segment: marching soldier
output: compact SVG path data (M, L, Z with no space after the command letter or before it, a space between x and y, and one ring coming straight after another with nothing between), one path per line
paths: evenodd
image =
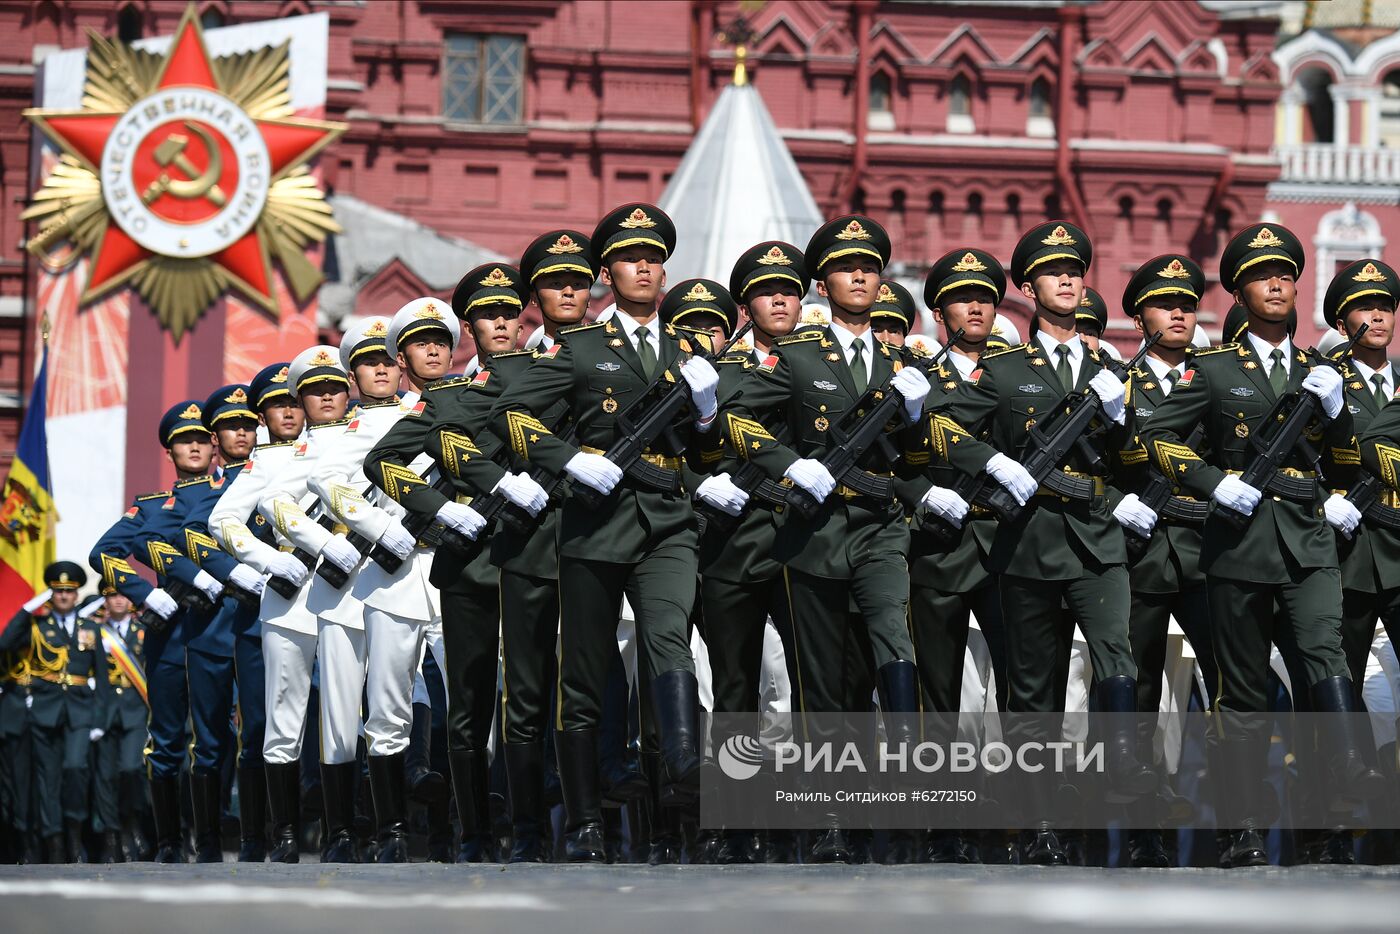
M888 236L878 224L864 216L850 215L828 222L814 234L803 256L806 273L832 305L832 324L804 328L775 342L768 357L751 371L725 412L723 429L739 458L757 464L773 479L788 479L822 505L812 519L788 512L776 536L774 556L785 564L797 652L800 709L805 713L865 709L856 681L870 682L870 670L848 678L850 652L857 646L878 684L882 711L893 716L918 711L917 677L906 619L908 596L908 529L900 502L867 496L839 484L820 460L831 440L830 427L869 402L867 391L887 385L902 396L906 423L917 424L930 384L916 368L904 367L899 351L873 339L869 315L891 252ZM815 862L850 862L856 854L850 841L834 821L812 843L810 857ZM887 476L894 464L878 449L863 456L860 469ZM785 422L790 433L786 444L771 432ZM908 739L907 723L898 730L890 719L890 730Z
M873 339L894 347L904 347L907 336L918 316L918 311L912 294L902 285L895 281L881 282L875 303L871 306L870 317Z
M1210 620L1205 575L1200 566L1201 523L1162 515L1152 529L1137 521L1135 511L1125 509L1118 517L1129 545L1130 614L1129 631L1137 669L1137 711L1143 715L1155 714L1159 709L1170 619L1175 618L1189 639L1209 689L1218 683L1210 643ZM1162 332L1141 367L1130 373L1126 398L1139 422L1149 419L1185 374L1192 356L1198 304L1204 292L1205 276L1199 265L1183 254L1166 254L1145 262L1130 279L1123 296L1123 308L1143 336ZM1139 443L1120 453L1115 470L1116 486L1136 497L1156 470L1143 447ZM1136 867L1166 867L1170 862L1159 829L1135 830L1129 834L1129 862ZM1149 724L1144 734L1140 725L1140 755L1145 763L1152 760L1152 731ZM1183 495L1181 504L1193 506L1197 502Z
M30 715L26 704L29 675L27 669L28 646L0 653L0 834L4 835L0 858L5 863L34 864L42 861L42 855L31 829L31 780Z
M1001 605L1018 609L1005 617L1009 712L1041 714L1064 709L1065 681L1074 622L1085 632L1098 684L1099 709L1128 714L1135 709L1136 667L1132 659L1127 626L1129 592L1123 536L1108 498L1102 468L1077 447L1062 470L1093 485L1088 502L1039 494L1034 479L1006 453L1022 451L1031 428L1076 393L1094 393L1100 402L1099 429L1086 433L1084 440L1098 452L1121 449L1129 433L1123 384L1074 330L1093 249L1085 233L1065 222L1050 221L1023 234L1013 254L1011 274L1025 297L1035 303L1033 341L1005 351L981 356L978 368L952 393L932 402L932 450L963 472L975 475L983 470L1008 489L1024 508L1013 521L1000 521L989 559L992 571L1000 575ZM1109 774L1115 790L1128 797L1148 792L1154 778L1133 756L1130 724L1122 723L1109 735ZM1049 823L1041 819L1024 852L1026 862L1059 866L1066 862L1065 849ZM989 430L989 443L976 439Z
M189 634L185 622L186 613L163 587L153 587L138 575L127 559L133 557L162 574L172 548L164 538L178 528L181 515L173 490L139 495L122 518L99 540L89 557L89 564L102 574L103 587L111 587L155 614L162 621L156 632L148 631L145 643L149 734L146 762L156 833L156 863L185 862L181 830L180 777L187 761L189 708L185 645ZM198 401L188 400L169 408L158 425L158 438L175 467L179 482L206 476L212 464L213 448Z
M44 577L48 590L27 601L0 633L0 653L14 651L27 655L26 705L29 709L33 792L37 803L36 825L47 846L49 862L85 862L82 837L89 810L90 746L101 735L99 721L107 698L105 672L99 668L97 627L77 615L77 592L86 582L87 574L73 561L57 561L45 569Z
M1345 513L1324 499L1311 464L1295 450L1279 472L1287 478L1314 481L1306 495L1266 495L1237 476L1255 457L1249 437L1264 428L1274 402L1290 392L1315 396L1323 413L1314 430L1319 444L1346 449L1354 444L1353 417L1346 407L1342 375L1318 355L1295 348L1286 329L1305 255L1293 233L1268 223L1249 226L1233 237L1221 257L1222 285L1248 310L1249 328L1242 343L1195 354L1194 363L1140 431L1148 456L1185 491L1215 504L1204 530L1201 562L1206 574L1216 661L1221 672L1218 705L1222 718L1218 775L1230 778L1231 797L1220 802L1225 819L1235 825L1222 861L1228 867L1266 863L1261 832L1269 817L1257 783L1244 777L1261 773L1270 731L1258 714L1268 710L1266 693L1271 641L1282 640L1296 651L1305 671L1314 710L1352 714L1356 707L1341 644L1341 586L1335 538L1327 519ZM1338 717L1330 758L1337 788L1366 798L1378 792L1383 779L1361 757L1351 717ZM1204 440L1199 450L1185 444L1197 425L1205 425ZM1222 518L1222 507L1247 518L1243 525Z
M107 859L114 862L147 861L151 855L142 825L146 796L145 779L141 771L148 713L145 665L145 628L132 611L132 602L110 585L102 585L104 603L99 626L110 694L95 724L103 733L97 744L93 790L94 809L106 835Z
M269 590L280 586L291 594L310 576L306 565L286 551L279 550L273 527L255 508L269 480L290 462L305 422L305 412L288 382L289 363L273 363L257 373L249 385L249 396L270 440L256 446L243 470L227 485L208 518L210 536L242 564L270 577L259 611L257 629L245 632L243 641L256 640L266 659L262 621L270 611ZM298 843L300 787L298 758L271 760L264 757L263 774L274 827L274 847L269 856L271 862L298 862ZM264 676L264 739L259 749L266 750L265 716L268 680ZM254 789L245 790L250 797L257 795Z
M561 666L555 740L567 815L566 854L571 861L604 861L597 737L602 695L624 592L635 613L659 731L668 804L690 805L698 794L699 738L696 729L698 689L687 636L696 580L695 516L680 480L680 448L653 450L643 456L654 466L674 474L674 487L666 491L647 489L604 455L617 439L616 413L659 379L684 380L696 411L695 428L707 430L716 415L714 367L692 352L709 344L708 335L660 325L656 312L665 277L663 265L675 244L675 226L653 205L633 203L613 210L599 223L590 240L593 259L615 299L606 322L577 328L539 357L500 397L491 411L492 431L509 442L515 455L555 477L564 476L606 498L596 511L574 496L564 503L560 519ZM565 402L577 434L570 440L551 432L541 419ZM675 431L681 441L688 432L683 425Z

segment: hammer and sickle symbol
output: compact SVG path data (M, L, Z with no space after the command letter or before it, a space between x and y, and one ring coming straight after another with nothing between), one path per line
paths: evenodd
M192 122L186 121L185 127L201 139L209 158L208 164L203 173L196 169L184 153L190 137L179 133L171 133L153 152L155 160L164 170L173 165L185 174L185 178L172 177L168 171L163 171L147 188L142 196L143 203L149 205L162 194L167 192L176 197L187 200L205 197L216 206L223 207L228 199L216 181L222 176L222 153L207 130Z

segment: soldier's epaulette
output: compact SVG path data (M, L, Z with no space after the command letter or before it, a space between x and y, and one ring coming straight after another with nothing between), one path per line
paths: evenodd
M524 355L535 356L537 351L533 348L526 348L510 351L497 353L492 355L492 360L520 356Z
M719 358L716 362L718 364L739 364L752 363L753 359L751 355L746 353L731 353Z
M347 425L353 418L347 416L333 421L309 426L310 430L314 430L328 428Z
M145 494L137 495L135 499L138 503L157 499L167 499L174 492L170 490L165 490Z
M1240 344L1233 342L1214 347L1198 349L1192 357L1196 359L1217 354L1228 351L1235 351L1239 349Z
M1024 343L1000 350L982 354L979 358L979 362L1009 354L1018 351L1026 350L1031 345Z
M213 478L208 475L192 478L178 481L175 485L174 489L179 490L191 486L211 482Z
M463 375L441 379L426 388L430 392L435 392L442 389L456 387L471 383L473 378Z
M574 325L560 329L557 333L561 336L591 329L604 327L607 322L594 322L594 323Z
M254 449L255 451L288 446L293 444L294 440L287 440L285 441L271 441L256 445Z
M363 403L358 407L363 410L374 409L390 406L397 406L400 401L396 395L394 398L387 400L371 403Z
M774 341L775 345L784 346L805 342L821 340L824 335L824 329L813 328L806 330L798 331L778 338Z

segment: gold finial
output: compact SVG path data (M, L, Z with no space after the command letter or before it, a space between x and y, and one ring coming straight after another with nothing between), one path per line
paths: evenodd
M733 84L736 86L745 86L748 82L746 66L746 57L747 53L746 46L741 44L736 47L735 52L735 66L733 78Z
M47 312L44 312L41 317L40 325L41 329L41 339L46 345L50 336L50 320Z

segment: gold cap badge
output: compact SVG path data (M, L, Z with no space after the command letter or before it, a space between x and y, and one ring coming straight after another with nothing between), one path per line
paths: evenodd
M337 361L324 349L319 351L308 363L312 366L334 366Z
M435 303L428 303L416 312L413 316L418 319L427 319L442 320L442 314L438 309Z
M247 394L243 388L239 387L230 394L225 397L224 401L229 403L240 404L245 404L248 400Z
M384 320L376 320L363 332L363 338L381 338L387 336L387 326Z
M967 272L974 271L979 272L986 271L988 267L984 264L970 251L965 253L961 260L952 267L952 270L956 272Z
M682 301L688 302L709 301L714 301L718 298L707 289L703 283L697 282L690 289L683 297Z
M1373 262L1367 262L1360 272L1359 272L1352 277L1355 282L1383 282L1387 279L1384 274L1380 272Z
M1157 273L1159 277L1171 279L1176 279L1189 278L1190 274L1180 259L1174 258L1169 264Z
M761 265L791 265L791 259L775 244L769 251L756 261Z
M181 412L178 417L181 419L189 419L198 420L202 418L202 412L198 405L192 403Z
M890 288L888 284L882 283L877 294L877 302L888 302L892 303L897 302L897 298Z
M288 380L288 366L283 366L278 372L278 373L271 378L270 382L275 383L286 383Z
M488 275L478 282L481 286L488 287L506 288L514 285L513 281L498 267L492 269Z
M654 228L656 224L641 207L637 207L620 226L627 229L648 228Z
M1248 247L1252 249L1257 249L1269 247L1278 247L1280 248L1284 246L1283 240L1266 227L1261 229L1254 239L1249 242Z
M552 246L547 249L548 253L556 255L578 253L583 252L582 247L577 244L568 234L562 234L555 242Z
M1052 246L1073 245L1077 242L1069 233L1063 225L1058 225L1052 232L1052 233L1041 241L1045 245Z
M857 219L852 219L842 231L836 235L837 239L846 241L855 240L871 240L872 236Z

